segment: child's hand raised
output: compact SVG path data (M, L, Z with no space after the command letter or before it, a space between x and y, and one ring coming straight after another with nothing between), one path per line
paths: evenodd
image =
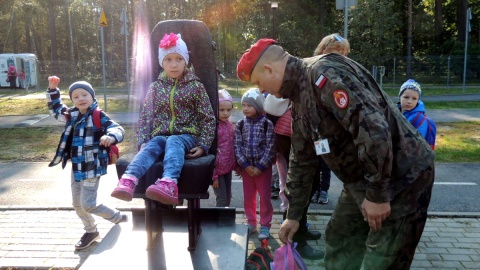
M49 76L48 79L49 83L49 87L47 88L52 89L56 89L60 81L60 78L56 76Z

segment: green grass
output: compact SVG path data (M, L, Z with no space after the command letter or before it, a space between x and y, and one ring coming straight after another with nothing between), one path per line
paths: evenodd
M28 161L51 161L54 155L63 128L58 126L52 127L36 127L6 128L0 129L0 138L2 138L2 144L0 144L0 160L9 162ZM437 133L436 162L480 162L480 122L462 122L460 123L438 123ZM124 140L119 146L120 154L133 153L136 151L136 140L134 136L135 132L132 125L123 125L127 135Z
M241 97L245 91L246 91L251 88L257 88L256 86L250 83L245 82L238 80L229 79L219 80L219 89L223 88L227 90L233 97Z
M480 162L480 122L459 122L457 123L437 123L436 159L437 162Z
M0 136L2 140L0 147L0 161L50 161L54 154L61 134L62 127L29 127L0 129ZM480 162L480 122L461 122L459 123L438 123L436 158L436 162ZM12 91L1 89L0 108L0 116L7 115L28 115L48 113L44 92L30 93L26 94L25 91ZM129 110L127 100L123 98L118 98L119 95L126 95L126 90L119 88L110 88L107 97L108 112L124 112ZM480 101L455 101L451 102L426 102L427 110L436 109L480 109ZM236 80L227 79L219 81L219 87L227 89L235 97L240 97L246 91L254 85ZM136 151L133 126L124 125L127 135L124 142L118 146L123 154ZM455 95L464 93L461 88L443 88L428 87L423 89L424 95L432 95L430 93ZM101 108L105 108L103 94L98 91L97 99ZM478 88L467 88L465 94L480 93ZM386 89L390 96L396 96L399 89ZM62 99L67 105L72 106L71 101L67 98ZM237 101L234 105L236 109L240 109L240 105Z
M48 109L46 99L35 98L31 99L25 98L18 98L10 97L8 98L0 98L0 116L9 115L27 115L44 114L48 113ZM108 99L107 97L108 112L124 112L128 111L128 103L126 99ZM99 104L100 108L105 109L104 100L103 98L97 99ZM73 106L71 100L63 98L62 101L68 106Z
M0 160L6 162L31 161L50 161L53 159L63 128L62 126L49 126L47 127L27 127L5 128L0 128L0 136L2 139L2 144L0 144ZM121 125L125 128L126 135L123 142L119 146L120 154L132 153L136 151L136 140L134 136L135 133L131 125Z
M428 96L455 95L476 94L480 94L480 87L478 86L467 87L464 91L463 88L458 86L454 87L448 87L450 88L436 86L422 85L422 96ZM389 96L398 96L398 94L400 86L396 87L384 87L383 89L387 92Z
M480 109L480 101L452 101L444 102L446 101L442 101L440 102L426 102L425 106L427 107L427 110L434 109L446 110L455 109Z
M464 90L460 87L454 87L446 88L448 87L430 86L422 86L422 96L452 95L479 94L480 94L480 86L469 87ZM256 88L256 86L250 83L237 80L229 79L219 80L219 88L225 88L230 92L232 96L236 97L240 97L244 92L250 88ZM389 96L394 97L398 95L399 87L384 87L383 89Z

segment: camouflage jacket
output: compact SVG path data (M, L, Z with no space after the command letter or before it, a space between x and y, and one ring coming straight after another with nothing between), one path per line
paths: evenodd
M300 220L304 208L308 203L313 177L318 160L313 141L326 138L331 152L321 155L335 174L344 184L344 188L353 194L359 206L365 197L370 201L379 203L392 201L400 192L412 184L422 172L433 165L434 153L415 128L409 124L388 96L380 88L366 69L351 59L335 54L300 59L290 56L285 71L284 80L280 93L293 102L292 111L292 145L286 191L290 202L288 213L288 219ZM398 209L392 206L392 211L409 212L415 211L415 206L401 205Z

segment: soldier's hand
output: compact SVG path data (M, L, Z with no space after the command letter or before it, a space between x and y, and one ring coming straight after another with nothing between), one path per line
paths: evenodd
M282 224L279 231L279 239L280 239L282 243L286 244L288 240L288 242L293 243L293 237L294 235L297 231L299 227L299 221L295 220L286 219Z
M370 201L365 198L362 204L362 213L364 217L364 220L368 222L371 230L376 231L380 230L382 226L382 222L389 216L391 211L390 202L382 203L375 203Z

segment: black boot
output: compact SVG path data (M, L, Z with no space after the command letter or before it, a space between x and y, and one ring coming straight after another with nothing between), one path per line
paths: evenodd
M311 200L311 202L316 203L318 203L320 194L318 190L314 193L314 194Z
M307 229L308 230L300 230L295 234L294 238L301 238L306 241L311 240L316 240L320 239L322 234L318 231L311 231Z
M312 260L318 260L324 258L324 254L325 255L323 251L314 249L310 246L307 244L301 247L297 247L296 249L302 257L302 258Z

